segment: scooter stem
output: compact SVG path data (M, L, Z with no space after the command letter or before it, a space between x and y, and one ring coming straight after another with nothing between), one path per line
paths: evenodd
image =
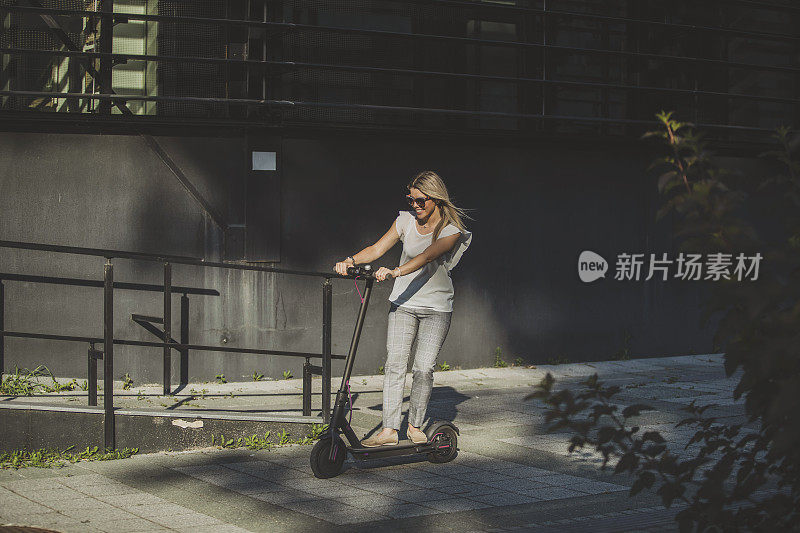
M344 372L334 406L334 411L331 420L331 434L334 435L335 431L339 424L340 417L344 415L343 410L345 403L347 391L346 385L351 375L359 340L363 326L374 280L371 276L366 278L366 286L362 303L360 307L354 332L349 351L346 359Z

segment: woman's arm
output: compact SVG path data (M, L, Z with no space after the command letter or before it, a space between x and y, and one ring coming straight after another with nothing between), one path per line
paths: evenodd
M409 274L419 269L438 258L440 256L452 250L458 241L460 234L456 234L438 239L428 247L421 253L409 261L394 270L395 275L400 276Z
M394 222L387 232L374 244L365 248L352 256L353 262L348 257L346 260L336 263L334 270L341 275L347 275L347 267L356 264L363 264L370 263L381 257L397 243L400 239Z
M374 244L365 248L352 256L356 264L364 264L373 262L380 258L394 246L399 240L399 236L395 228L394 222L387 232Z

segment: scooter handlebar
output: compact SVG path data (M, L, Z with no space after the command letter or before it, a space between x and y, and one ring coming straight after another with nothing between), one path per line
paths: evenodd
M370 264L365 265L351 266L347 267L347 273L352 276L366 278L370 278L375 279L375 272L372 268ZM392 274L388 274L386 279L388 279L394 276Z

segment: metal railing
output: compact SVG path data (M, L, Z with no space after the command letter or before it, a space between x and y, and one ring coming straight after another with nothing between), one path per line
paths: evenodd
M106 448L115 448L115 432L113 378L114 373L113 354L115 345L163 348L163 391L165 395L173 393L171 386L171 362L172 350L177 350L181 357L180 362L181 386L188 383L189 351L193 350L295 357L305 358L303 369L303 416L311 416L311 375L320 375L322 379L322 411L324 424L329 422L331 402L331 359L345 359L344 355L332 355L332 278L355 279L351 276L341 276L335 273L294 270L252 265L211 262L189 257L151 254L115 250L75 247L0 240L0 248L19 249L101 257L106 258L103 281L98 280L5 273L0 273L0 376L5 370L5 337L11 337L88 343L87 378L89 386L89 405L97 405L97 360L103 360L104 442ZM274 273L323 278L322 349L320 353L252 348L227 347L193 344L189 343L189 308L188 295L218 296L219 292L212 289L172 285L172 264ZM103 288L103 337L97 337L5 330L5 286L6 281ZM163 317L154 317L132 314L133 320L161 338L160 342L115 338L113 324L114 289L157 292L163 293ZM112 259L126 259L164 263L163 285L115 282ZM180 343L172 338L172 293L181 294ZM312 358L322 359L319 366L310 364ZM163 329L156 328L155 323L163 324Z

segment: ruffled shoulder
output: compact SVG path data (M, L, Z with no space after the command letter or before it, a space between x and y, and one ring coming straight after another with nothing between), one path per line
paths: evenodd
M409 227L409 222L416 218L410 212L406 211L399 211L398 217L396 219L396 228L401 240L404 240L405 234Z
M448 224L440 233L440 237L454 235L460 233L460 237L455 245L443 262L448 271L452 270L458 263L466 250L467 250L471 243L472 237L472 232L465 230L467 229L461 230L452 224Z
M409 211L405 210L400 210L398 216L402 221L406 222L411 219L412 219L416 218Z

